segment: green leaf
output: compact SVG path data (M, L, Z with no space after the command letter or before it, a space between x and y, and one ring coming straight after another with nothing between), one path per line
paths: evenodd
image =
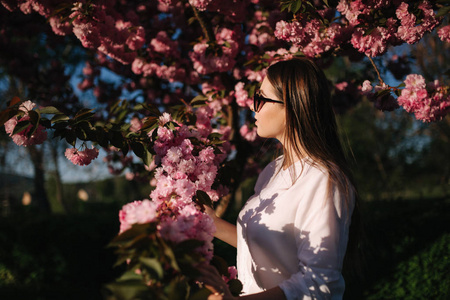
M67 142L73 146L75 146L76 139L76 135L74 131L72 130L67 130L65 134L65 138Z
M103 127L96 126L95 129L96 140L99 145L103 147L107 147L109 146L109 142L107 138L107 136L105 132Z
M158 126L158 117L150 116L152 117L148 117L148 118L144 123L142 126L141 130L144 131L144 129L147 133L147 130L150 131L156 126Z
M121 110L118 115L115 121L115 123L119 124L120 123L124 120L128 113L128 111L126 110Z
M189 296L188 300L206 300L212 293L211 291L206 288L203 287L194 293Z
M164 288L165 293L167 294L169 299L174 300L185 300L188 293L189 287L186 281L182 279L179 277L175 277L170 283L170 284L165 287Z
M155 258L152 258L140 257L139 260L143 266L148 271L150 276L153 278L158 279L162 279L164 274L164 271L162 266L159 260Z
M147 110L148 111L153 115L158 117L162 115L158 108L154 105L149 104L145 103L140 104L142 105L143 109Z
M86 141L87 137L87 135L84 129L79 127L78 126L75 130L76 135L78 139L85 141Z
M105 288L111 292L112 294L116 296L116 299L126 300L147 299L151 299L148 294L149 292L149 287L141 280L128 280L124 281L116 282L105 285Z
M14 111L10 109L6 109L6 110L0 112L0 126L2 126L10 119L16 115Z
M143 158L145 154L146 150L144 146L141 142L133 142L133 140L130 144L131 147L133 151L138 157Z
M218 133L212 133L210 134L209 134L207 138L210 140L220 140L220 139L222 136L222 134Z
M39 124L32 124L31 128L30 129L27 134L27 137L30 138L31 138L31 136L35 133L37 129Z
M227 284L228 284L230 291L231 292L233 296L237 297L241 293L243 286L241 282L239 280L235 279L231 279Z
M295 14L299 11L302 6L302 0L300 0L296 1L293 5L292 7L291 5L291 12L293 12Z
M256 85L252 85L249 90L248 93L250 98L254 96L256 89Z
M205 205L212 208L213 207L213 203L211 199L207 193L201 190L198 190L197 189L195 198L198 200L196 201L200 206Z
M84 116L91 113L93 110L94 109L90 109L84 108L85 109L81 109L75 116L74 119L76 119Z
M156 232L156 224L154 223L147 223L145 224L133 224L131 228L123 232L118 235L109 243L107 247L129 246L131 244L135 241L136 237L147 236L148 236L153 233Z
M180 127L178 124L172 121L171 121L167 123L166 122L165 126L172 130L174 130L178 127Z
M218 270L219 274L226 276L229 276L228 267L228 265L224 259L216 255L214 255L213 258L210 263L212 265Z
M436 15L437 18L442 17L447 15L450 11L450 6L443 6L445 7L441 7L438 11Z
M19 133L28 128L31 124L32 123L28 120L24 121L22 121L17 123L13 131L12 135Z
M143 156L142 158L145 165L150 166L150 165L153 160L153 156L151 152L147 150L146 151L144 158Z
M40 118L40 114L38 112L34 111L29 111L28 114L30 118L31 122L33 125L37 125L39 122Z
M47 106L49 107L45 107L35 110L38 111L42 114L61 114L61 112L56 108L52 106Z
M67 116L63 114L58 114L53 117L52 116L51 122L52 124L61 122L68 121L70 118Z
M116 147L121 149L122 147L123 149L125 141L124 138L121 132L113 130L112 130L108 132L108 137L111 144Z
M111 106L110 105L109 112L112 113L119 107L119 105L122 101L123 100L119 100L115 101Z
M158 241L161 243L163 252L165 256L165 257L169 259L169 262L172 268L177 271L180 271L180 267L179 267L174 253L171 247L161 239Z
M142 275L136 273L136 269L138 268L133 268L123 273L117 280L118 281L142 281Z
M208 97L202 94L198 95L191 100L190 104L193 105L193 103L197 102L198 101L203 101L208 100Z
M128 131L131 126L131 124L123 124L120 126L120 130L123 131Z

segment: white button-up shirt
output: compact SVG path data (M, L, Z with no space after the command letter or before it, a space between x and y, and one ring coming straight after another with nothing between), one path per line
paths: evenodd
M267 165L260 175L255 186L255 194L249 198L239 215L237 223L237 260L238 278L243 284L243 294L257 293L278 286L282 289L288 300L299 299L341 299L344 292L345 284L341 271L347 244L351 213L354 203L351 198L348 206L333 184L328 194L328 181L329 175L319 168L309 165L305 160L303 172L301 162L294 163L297 179L293 185L290 169L280 170L281 157Z

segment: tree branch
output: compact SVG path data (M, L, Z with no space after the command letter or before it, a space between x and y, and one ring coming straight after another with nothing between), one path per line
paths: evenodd
M194 14L200 25L204 34L204 35L208 42L211 42L215 40L214 34L210 25L211 24L207 24L207 22L201 15L199 11L195 7L191 6L193 10Z
M383 85L384 83L384 82L381 77L380 73L377 67L374 62L370 56L366 55L370 61L376 72L379 80L380 81L380 85Z

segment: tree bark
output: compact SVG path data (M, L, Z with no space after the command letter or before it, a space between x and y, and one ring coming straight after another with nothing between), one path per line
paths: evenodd
M38 149L35 145L27 147L34 169L34 187L33 200L35 200L37 204L39 211L46 213L50 213L51 209L49 201L47 195L45 187L45 171L43 161L43 153L42 149Z
M50 146L52 155L52 157L54 164L54 173L53 171L55 181L56 195L56 199L59 204L60 204L63 211L65 214L68 210L68 208L66 204L63 199L63 186L60 173L59 171L58 154L58 145L56 141L49 141Z

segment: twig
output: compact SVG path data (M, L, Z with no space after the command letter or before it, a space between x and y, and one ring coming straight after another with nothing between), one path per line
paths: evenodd
M384 83L384 82L381 77L380 73L377 67L374 62L370 56L366 55L369 59L375 70L378 76L379 82L380 80L380 85L383 85Z
M200 13L195 7L191 6L193 10L195 16L199 23L206 38L208 42L211 42L215 40L215 38L211 28L206 22L202 16L201 17Z

